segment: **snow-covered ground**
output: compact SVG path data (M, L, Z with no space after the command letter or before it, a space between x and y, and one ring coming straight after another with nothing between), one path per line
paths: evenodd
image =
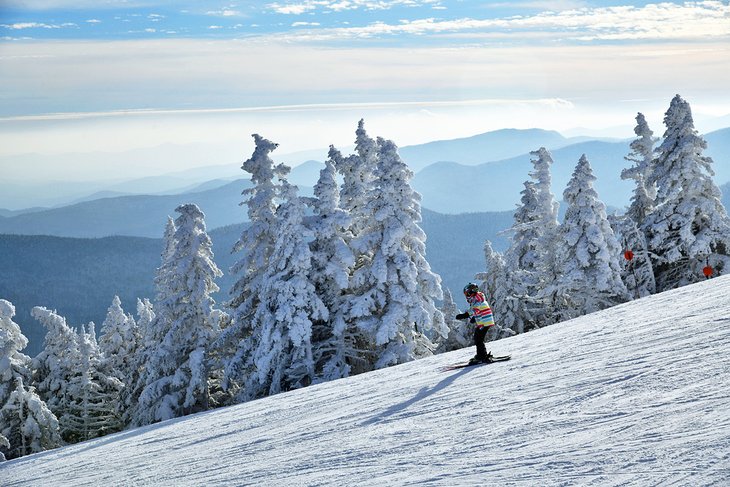
M494 354L512 354L512 361L448 372L439 371L440 366L470 358L474 351L465 349L392 368L126 432L0 464L0 486L247 485L625 485L730 486L730 280L727 276L634 302L490 345Z

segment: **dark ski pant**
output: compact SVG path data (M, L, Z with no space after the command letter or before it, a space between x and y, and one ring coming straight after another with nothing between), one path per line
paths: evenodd
M489 327L485 326L480 327L475 327L474 334L474 340L476 347L477 355L476 353L477 358L482 359L487 359L487 352L485 344L485 340Z

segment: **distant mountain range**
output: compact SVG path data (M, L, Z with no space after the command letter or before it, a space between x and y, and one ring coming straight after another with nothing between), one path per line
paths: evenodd
M35 356L40 350L45 332L42 326L29 316L33 306L43 306L58 310L73 326L93 321L100 327L114 295L119 295L125 311L135 313L137 297L154 299L153 279L155 270L159 265L162 239L130 237L80 238L16 235L0 235L0 267L3 277L0 281L0 298L9 300L15 304L18 315L15 319L31 342L25 353ZM454 216L437 214L424 209L422 226L427 235L427 258L434 271L441 275L444 285L456 293L484 267L483 245L486 239L493 241L495 249L504 250L509 243L498 233L512 224L511 212L489 214L475 213ZM214 297L219 302L227 300L229 290L237 277L229 275L229 269L241 254L230 254L233 245L241 235L243 223L210 230L216 262L225 275L216 281L222 290Z
M239 165L206 167L165 176L121 182L97 194L88 193L82 201L52 209L0 210L0 235L0 270L0 298L12 300L18 309L18 322L32 342L27 353L36 354L45 331L29 315L31 307L39 305L57 309L75 325L94 320L99 326L114 295L119 294L128 313L134 311L137 296L154 298L152 278L159 263L165 221L179 204L193 202L204 210L217 262L226 275L217 282L222 290L215 299L224 301L235 277L228 275L228 269L239 256L229 254L247 219L242 191L250 186L250 180L233 178L243 176ZM509 243L500 233L512 225L512 211L531 169L529 151L552 143L553 165L553 191L558 201L580 155L586 153L599 180L595 184L604 203L620 208L628 203L633 184L620 180L620 170L627 166L628 142L567 139L551 131L502 131L475 137L402 148L401 154L414 165L445 157L443 162L434 162L418 172L411 183L423 196L423 227L428 236L427 257L434 271L442 276L445 287L457 291L484 267L483 244L489 238L497 250L504 250ZM714 158L715 182L720 182L725 206L730 209L730 128L704 135L708 143L706 154ZM288 180L299 186L303 195L310 195L324 163L308 159L293 168ZM479 153L510 156L509 144L495 144L497 135L514 142L516 156L480 164L481 156L468 157L470 146L482 144ZM144 190L149 190L157 194L127 194ZM466 161L447 162L462 155Z
M440 162L432 164L416 174L412 183L413 187L423 195L423 205L440 213L460 213L466 211L503 211L513 209L520 200L520 194L532 168L529 152L517 157L475 165L465 164L461 162ZM582 154L586 154L597 178L595 186L599 196L606 205L620 209L628 205L634 188L633 182L621 180L620 176L622 169L631 166L624 158L629 152L629 142L585 141L550 150L554 160L552 168L553 192L557 200L561 200L563 192ZM713 158L716 184L721 185L730 181L730 128L704 135L709 147L704 154ZM464 149L461 145L466 139L448 141L454 154L461 153ZM529 150L537 150L538 145Z
M102 237L112 235L155 237L161 236L167 216L173 215L176 205L190 202L198 204L205 213L209 229L246 221L246 211L238 206L244 199L241 192L251 184L245 179L230 181L231 176L202 180L207 176L229 174L243 175L240 167L214 166L172 174L168 180L163 177L147 178L118 184L113 191L137 192L141 189L156 188L158 194L117 196L113 193L96 194L91 200L51 209L37 208L19 211L0 211L0 234L37 234L76 237ZM422 206L439 213L452 214L474 212L512 211L520 199L520 193L532 167L529 153L523 152L517 157L474 165L457 162L436 162L426 167L415 175L411 185L423 196ZM621 209L629 204L634 183L620 179L621 170L629 165L623 158L629 153L628 142L612 142L591 140L575 143L553 150L553 192L557 200L562 199L562 193L581 155L586 154L597 177L595 185L601 199L610 207ZM527 131L498 131L471 138L437 142L401 149L405 159L416 157L425 162L429 149L440 157L462 156L473 162L479 159L466 157L472 146L497 148L489 154L504 154L509 152L507 141L515 142L515 152L540 148L539 142L559 144L571 141L554 132L531 130ZM704 135L709 145L706 154L714 159L715 180L718 185L730 182L730 128ZM310 195L324 163L310 159L293 168L288 180L300 186L302 194ZM472 153L488 153L471 149Z
M402 158L411 168L416 173L432 164L442 162L457 162L463 165L471 166L512 158L526 154L541 147L545 147L551 150L558 149L565 146L584 141L585 137L566 138L557 132L539 129L520 130L516 129L503 129L465 138L436 141L419 145L402 147L399 152Z
M0 219L0 233L9 234L42 235L94 238L116 235L148 237L161 237L168 215L175 217L175 208L182 203L196 203L206 214L207 225L212 228L243 222L246 218L246 211L239 206L244 199L241 193L246 187L250 187L250 181L239 180L208 191L161 196L139 195L97 199L72 205L9 217Z

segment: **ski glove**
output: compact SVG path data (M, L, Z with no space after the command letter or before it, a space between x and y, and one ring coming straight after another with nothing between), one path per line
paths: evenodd
M469 318L469 314L467 313L460 313L455 316L455 319L459 320L463 320L464 319Z

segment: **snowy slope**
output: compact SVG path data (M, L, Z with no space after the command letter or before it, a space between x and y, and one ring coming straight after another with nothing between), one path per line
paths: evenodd
M492 344L495 354L512 353L512 361L448 372L439 371L440 366L470 357L471 348L384 370L143 428L12 461L0 465L0 483L4 486L121 485L543 485L728 485L730 474L730 280L727 276L659 295Z

